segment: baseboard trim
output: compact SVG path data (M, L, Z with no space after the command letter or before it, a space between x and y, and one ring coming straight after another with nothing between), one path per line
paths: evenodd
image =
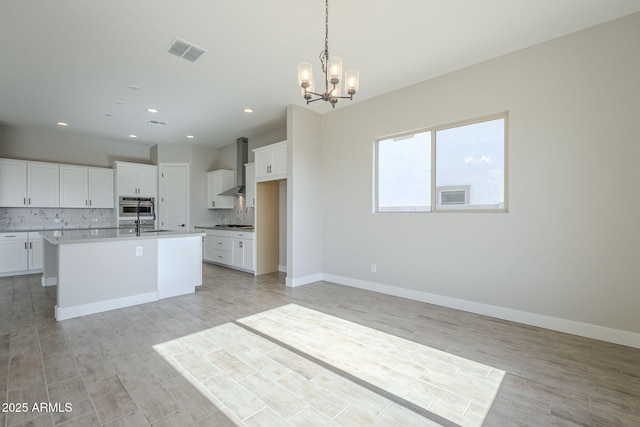
M294 287L301 286L305 285L324 280L324 275L320 273L315 274L298 278L293 278L287 277L285 283L287 287Z
M460 299L442 296L425 292L401 288L384 284L328 274L322 274L322 280L342 285L405 298L501 319L585 337L627 346L636 348L640 348L640 334L626 331L532 313ZM306 284L311 282L299 283Z
M45 277L44 274L41 278L41 283L43 287L57 285L57 276L55 277Z
M98 302L69 307L61 308L56 305L55 310L55 316L57 321L59 321L82 316L131 306L141 304L158 301L158 292L152 292Z

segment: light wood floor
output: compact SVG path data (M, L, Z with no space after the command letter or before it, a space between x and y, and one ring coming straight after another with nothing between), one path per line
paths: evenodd
M640 350L322 282L293 289L285 287L283 274L254 276L205 264L205 284L191 295L60 322L54 320L55 287L41 288L39 276L0 277L0 426L172 426L277 425L388 426L472 425L503 426L640 426Z

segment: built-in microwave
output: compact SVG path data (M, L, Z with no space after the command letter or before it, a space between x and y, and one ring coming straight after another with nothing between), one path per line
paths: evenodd
M154 198L132 197L121 197L119 199L119 218L155 218L155 202Z

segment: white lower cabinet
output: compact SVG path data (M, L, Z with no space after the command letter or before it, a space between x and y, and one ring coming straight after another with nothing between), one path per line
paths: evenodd
M28 232L28 270L41 270L43 267L43 240L38 232Z
M254 246L253 242L254 236L254 232L242 232L227 230L222 230L202 229L196 228L196 231L205 233L203 249L203 260L220 264L245 271L254 272L255 268Z
M253 260L253 240L239 240L233 239L232 256L232 261L234 266L238 268L254 271Z
M14 233L0 233L0 275L27 274L43 269L43 246L41 236L36 232L16 232Z

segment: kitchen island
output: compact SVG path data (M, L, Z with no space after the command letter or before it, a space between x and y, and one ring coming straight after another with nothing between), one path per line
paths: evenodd
M91 230L70 230L42 232L44 247L43 285L57 285L57 302L55 316L57 320L61 320L154 301L165 298L195 292L195 287L202 284L202 233L189 233L164 231L144 232L139 235L127 229L95 229Z

